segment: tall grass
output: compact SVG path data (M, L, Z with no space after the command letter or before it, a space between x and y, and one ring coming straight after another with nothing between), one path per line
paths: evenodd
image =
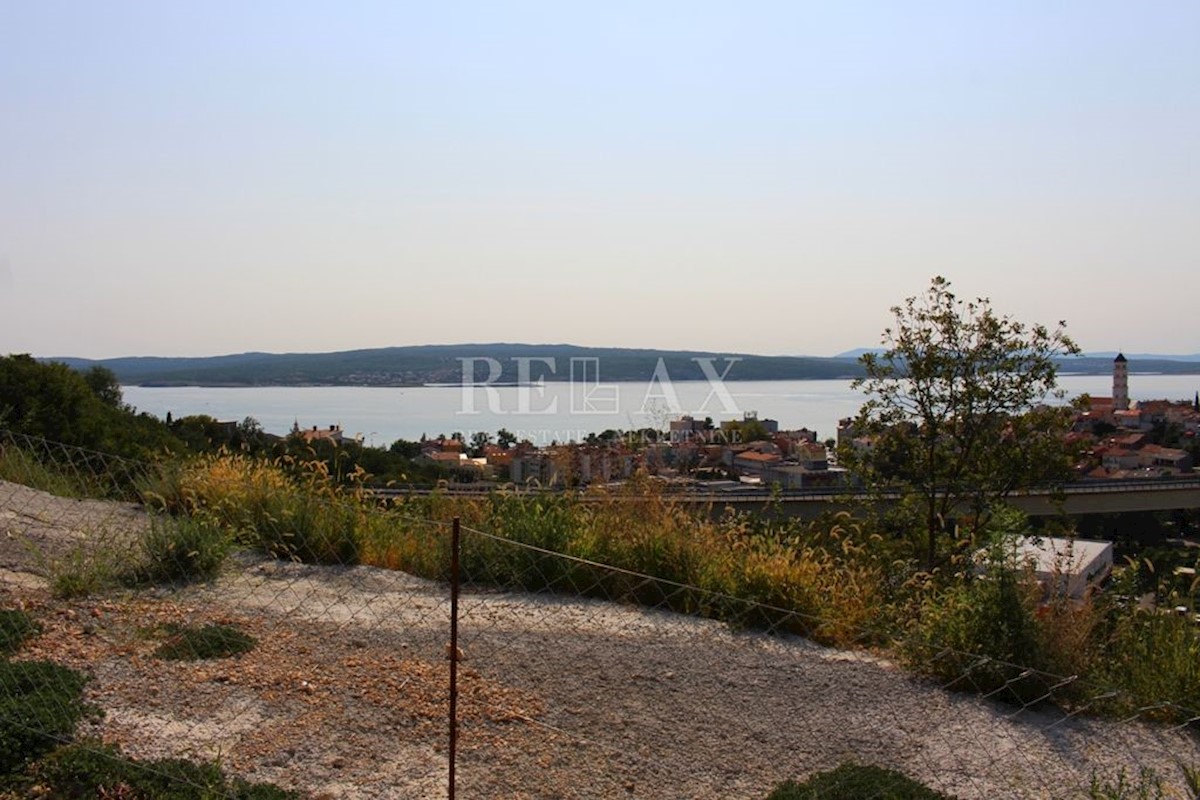
M16 483L64 497L79 498L96 495L96 488L91 481L85 479L76 472L62 469L60 465L48 464L31 450L13 443L0 442L0 480Z
M1105 694L1101 707L1106 712L1119 715L1137 715L1143 718L1173 722L1190 721L1200 716L1200 634L1192 620L1184 616L1140 610L1135 610L1117 619L1105 648L1107 657L1096 661L1093 678L1099 687L1115 690Z
M168 464L138 485L142 499L149 507L167 512L194 516L201 515L226 529L235 542L261 549L277 557L326 564L358 562L359 535L366 509L360 489L346 490L330 480L322 462L266 461L238 453L222 453L201 457L186 463Z
M742 626L801 634L831 646L884 648L943 684L1024 704L1046 698L1072 707L1176 721L1190 720L1200 705L1200 631L1186 618L1133 610L1132 603L1043 602L1028 576L994 562L982 576L971 567L968 553L952 572L920 573L910 543L903 537L881 537L870 524L843 514L808 523L766 514L698 514L674 502L651 481L636 478L619 488L575 493L495 492L486 496L457 496L442 492L382 502L365 491L361 472L336 481L321 462L255 459L241 453L223 453L165 465L139 482L138 492L148 507L177 517L152 526L142 545L149 580L173 580L213 575L229 545L251 546L279 558L326 564L369 564L442 581L450 574L450 520L459 517L465 530L460 561L467 584L602 598L711 617ZM63 595L90 591L109 565L77 553L78 569L60 569L57 588ZM55 472L26 465L23 474L53 486ZM1020 533L1023 520L1003 516L1006 533ZM8 469L26 457L6 447Z
M811 524L783 520L765 528L759 518L735 515L716 518L696 515L657 491L652 483L635 481L619 489L582 495L497 493L485 498L422 497L401 501L395 510L402 518L445 522L457 515L471 531L463 538L463 571L469 581L530 591L552 591L601 597L722 618L735 623L801 633L828 643L863 643L864 630L876 629L891 615L880 610L891 601L887 572L908 567L892 563L855 521L846 516ZM364 542L362 561L433 577L445 575L445 537L439 525L425 522L373 529Z
M132 488L146 468L143 463L116 456L7 431L0 430L0 479L24 485L60 496L76 498L133 499L134 495Z

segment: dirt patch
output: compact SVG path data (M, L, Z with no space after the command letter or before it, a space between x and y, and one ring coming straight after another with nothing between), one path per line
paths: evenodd
M802 640L734 631L719 623L597 601L498 592L468 594L461 601L460 798L763 798L775 783L853 760L891 767L962 798L1085 798L1092 775L1136 774L1147 767L1178 783L1178 767L1200 764L1200 750L1191 736L1161 727L1066 717L1053 710L1020 710L948 691L913 678L878 656L825 649ZM77 541L77 502L3 491L22 501L5 520L11 559L0 573L0 606L25 606L46 629L20 655L59 661L89 673L88 698L106 712L86 730L141 756L219 756L226 768L244 777L335 798L435 798L446 796L449 598L446 587L400 573L363 567L313 567L240 554L214 582L75 602L52 599L37 573L37 558L16 558L49 540ZM241 656L205 661L167 661L154 656L164 625L232 624L256 637L259 645ZM130 531L138 526L136 509L120 507L109 516Z

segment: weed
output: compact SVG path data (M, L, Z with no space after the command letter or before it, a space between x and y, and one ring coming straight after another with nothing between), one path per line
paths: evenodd
M0 732L0 775L8 775L56 746L70 739L78 722L90 710L80 699L85 679L80 673L53 663L37 661L21 662L0 661Z
M250 651L257 643L256 639L232 626L216 624L194 627L171 624L164 627L168 638L155 652L159 657L172 660L194 660L227 657Z
M859 800L863 798L875 798L879 800L952 800L948 796L934 791L898 772L877 767L845 763L833 770L816 774L803 783L788 781L776 787L766 800Z
M98 545L76 544L64 555L53 560L48 567L52 593L57 597L67 599L95 594L117 586L125 568L120 557L112 548Z
M12 609L2 609L0 613L0 656L5 656L15 652L24 641L42 630L39 624L24 611Z
M1089 789L1088 800L1165 800L1168 796L1162 782L1153 770L1144 767L1139 773L1136 781L1128 779L1124 768L1119 772L1115 783L1105 780L1093 775Z
M139 800L286 800L300 796L268 784L251 784L239 779L227 779L216 762L197 763L179 759L141 761L125 757L116 746L89 741L62 747L42 760L34 771L37 782L48 788L55 797L117 797Z
M1093 670L1095 677L1103 686L1118 690L1108 697L1105 711L1117 714L1137 713L1144 718L1176 722L1192 719L1200 705L1200 633L1188 617L1151 611L1128 611L1117 620L1106 646L1106 657L1098 662Z
M14 443L0 446L0 479L48 492L59 496L76 498L88 496L95 493L87 481L71 470L65 470L53 464L48 465L38 458L32 450Z
M165 582L180 582L210 578L216 575L229 550L228 537L219 524L204 514L193 517L155 517L139 542L144 562L134 569L130 577L136 582L160 583Z

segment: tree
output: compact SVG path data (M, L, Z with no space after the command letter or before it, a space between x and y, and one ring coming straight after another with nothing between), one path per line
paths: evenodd
M110 370L98 368L82 374L61 363L43 363L26 354L0 357L0 427L56 442L138 459L160 453L166 449L181 449L182 445L161 422L147 414L136 414L121 401L119 384Z
M483 456L485 447L491 443L492 438L490 434L484 431L477 431L472 434L470 441L470 453L472 457L478 458Z
M99 445L104 419L103 404L83 376L61 363L43 363L26 354L0 357L0 417L6 426L18 432L58 442L93 448Z
M1072 460L1064 441L1071 417L1070 408L1040 405L1047 398L1056 396L1057 357L1080 352L1060 321L1053 331L1040 324L1029 326L994 313L987 298L965 303L953 294L949 280L935 276L927 292L891 309L896 322L882 334L883 350L860 357L866 375L853 383L869 395L856 420L859 434L868 436L870 447L849 450L841 457L870 484L899 488L920 507L926 564L930 569L938 563L940 541L948 536L972 542L992 509L1017 489L1066 479ZM968 537L959 537L958 517L966 517Z
M398 439L389 447L389 452L407 459L415 458L421 453L421 442L416 442L402 439Z
M107 406L114 408L121 408L123 398L119 380L113 370L100 366L94 366L83 374L84 379L98 399Z
M501 428L497 434L497 444L501 447L507 449L511 447L516 443L517 439L516 435L509 431L505 428Z

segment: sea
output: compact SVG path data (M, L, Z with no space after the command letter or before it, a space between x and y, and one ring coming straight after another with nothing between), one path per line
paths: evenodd
M313 387L123 387L124 402L160 418L204 414L223 420L256 419L266 432L283 435L297 425L302 428L340 426L347 436L359 438L367 446L386 446L398 439L412 440L460 433L469 438L479 430L493 435L502 428L539 445L583 440L588 434L614 430L666 429L669 421L685 414L700 419L711 417L715 423L750 415L778 421L781 429L809 428L821 439L835 437L839 419L855 415L867 397L847 380L793 380L785 381L664 381L579 384L560 382L523 386ZM1131 399L1192 400L1200 386L1200 375L1133 374L1128 378ZM1099 396L1112 396L1111 377L1102 375L1059 375L1059 385L1069 399L1084 393Z

